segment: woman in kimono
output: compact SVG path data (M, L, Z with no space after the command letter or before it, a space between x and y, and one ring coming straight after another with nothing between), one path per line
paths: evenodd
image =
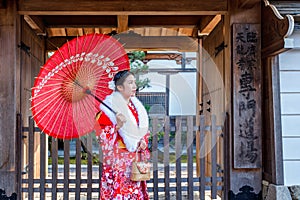
M134 76L130 71L119 71L114 77L113 82L109 84L114 86L115 90L112 94L107 96L103 102L115 111L117 114L112 113L107 107L102 104L100 107L101 111L98 117L99 126L97 132L99 143L102 149L103 155L103 168L100 186L101 199L136 200L145 200L149 199L147 189L146 181L131 181L130 178L131 167L136 155L136 151L141 151L141 154L147 159L149 159L150 155L147 147L149 134L148 129L148 116L146 111L141 102L135 97L136 89L137 89Z

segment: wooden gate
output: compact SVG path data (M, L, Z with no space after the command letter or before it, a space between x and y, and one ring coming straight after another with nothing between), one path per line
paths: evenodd
M153 171L152 179L148 183L148 189L151 199L205 199L205 194L210 191L209 196L213 199L217 199L217 193L221 194L223 187L223 165L221 156L223 151L222 147L224 131L222 126L217 126L215 116L211 116L211 125L205 125L204 116L200 116L200 125L196 125L196 121L195 116L177 116L163 118L155 117L150 120L152 136L149 145L152 151ZM84 147L87 154L84 156L83 151L82 140L63 141L63 155L62 162L59 154L58 145L59 141L53 138L49 138L38 129L34 125L33 119L29 118L29 127L23 127L21 121L21 116L18 116L18 123L24 140L28 140L28 159L28 163L24 163L25 167L22 173L21 184L22 199L99 199L99 175L102 167L101 160L101 151L93 149L93 135L91 134L85 137ZM211 149L200 158L200 164L196 166L196 146L204 150ZM37 133L40 137L39 145L34 139ZM37 164L35 158L37 153L41 157ZM200 178L196 172L197 166L200 170ZM196 134L200 139L198 144L196 144ZM75 155L70 154L73 145ZM207 168L207 159L212 163ZM205 140L209 136L211 140ZM86 163L82 163L84 157ZM95 164L95 160L100 161ZM19 154L23 155L24 151Z

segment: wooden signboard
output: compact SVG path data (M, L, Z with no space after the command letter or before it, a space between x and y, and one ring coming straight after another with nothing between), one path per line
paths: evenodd
M234 133L233 137L234 143L234 168L261 168L261 53L260 24L233 24L233 39L232 37L233 45L233 99L234 103L233 108L234 122L233 120Z

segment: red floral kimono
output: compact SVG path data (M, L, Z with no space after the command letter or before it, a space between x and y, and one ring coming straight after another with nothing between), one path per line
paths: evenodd
M100 189L101 196L100 199L106 200L110 199L111 200L145 200L149 199L147 189L146 181L138 181L138 182L130 180L130 175L132 163L135 157L136 153L128 151L124 143L123 139L118 132L115 131L115 125L110 118L109 115L102 111L102 112L98 120L100 126L98 130L97 129L98 140L103 152L103 169L101 178ZM138 125L140 123L139 118L138 112L135 106L131 101L128 106L134 117ZM149 150L145 150L142 152L148 160L150 156ZM140 140L144 140L148 144L149 132Z

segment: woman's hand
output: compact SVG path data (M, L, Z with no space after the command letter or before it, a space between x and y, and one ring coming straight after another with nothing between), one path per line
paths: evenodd
M126 121L126 119L124 115L120 113L117 113L116 117L117 121L116 129L118 130L123 126Z
M137 147L143 150L145 150L147 147L147 145L144 139L142 139L139 143L139 147Z

